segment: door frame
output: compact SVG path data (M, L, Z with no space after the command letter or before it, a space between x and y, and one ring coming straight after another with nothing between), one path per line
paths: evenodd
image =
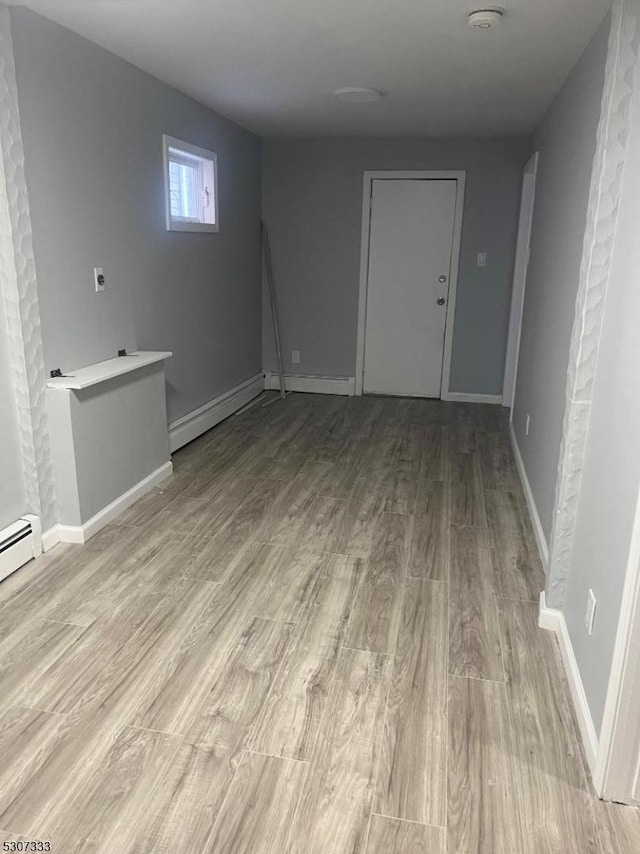
M457 181L449 289L446 320L440 399L449 400L450 371L461 243L466 175L466 170L420 170L404 171L396 170L374 171L365 170L363 177L362 221L359 287L355 384L355 396L363 395L365 352L365 342L371 220L371 199L374 180L453 180Z
M528 274L533 220L534 214L539 153L536 151L527 162L523 170L522 189L514 270L511 305L503 384L502 405L513 409L516 385L526 284Z
M640 492L639 488L633 529L608 687L593 776L593 781L596 792L602 799L640 805L640 721L637 716L640 705Z

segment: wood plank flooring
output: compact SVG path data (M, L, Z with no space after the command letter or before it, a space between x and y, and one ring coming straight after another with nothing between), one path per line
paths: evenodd
M60 546L0 583L0 841L51 840L52 851L245 854L629 854L640 850L640 818L635 810L600 803L591 792L554 638L536 627L537 598L545 583L508 440L506 413L499 407L407 399L324 397L301 394L245 409L174 455L175 474L83 546Z

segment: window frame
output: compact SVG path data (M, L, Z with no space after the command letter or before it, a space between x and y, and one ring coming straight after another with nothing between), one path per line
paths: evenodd
M215 233L219 230L218 188L217 155L216 153L163 133L164 190L165 196L166 231L187 232ZM204 185L204 177L202 173L206 167L204 161L210 162L212 171L212 195L213 219L212 223L193 220L188 218L176 217L171 214L171 197L170 164L172 160L170 149L190 155L198 161L201 179L200 183ZM175 158L175 162L179 162L179 158ZM190 158L186 157L185 162Z

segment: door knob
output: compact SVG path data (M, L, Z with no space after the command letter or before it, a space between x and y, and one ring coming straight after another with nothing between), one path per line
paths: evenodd
M443 297L441 297L437 299L437 304L441 306L445 304L445 298Z
M446 283L447 281L447 276L443 274L439 276L438 281L441 283Z

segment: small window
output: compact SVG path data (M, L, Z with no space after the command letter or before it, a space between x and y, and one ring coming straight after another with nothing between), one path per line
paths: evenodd
M165 135L163 136L165 171L166 220L167 230L178 231L217 232L219 228L218 219L217 190L217 158L215 153Z

